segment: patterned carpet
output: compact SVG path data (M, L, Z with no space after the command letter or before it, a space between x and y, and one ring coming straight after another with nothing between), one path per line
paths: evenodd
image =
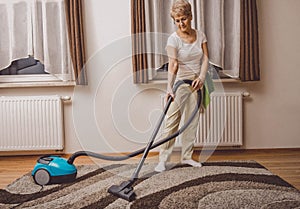
M161 173L153 172L155 164L146 164L140 173L142 177L136 183L134 189L137 195L137 199L130 203L122 199L120 199L108 193L107 190L112 184L118 185L131 175L136 165L128 164L117 164L105 166L101 168L95 165L78 166L78 175L76 181L72 183L60 185L52 185L42 188L34 183L30 174L25 175L11 184L5 189L0 191L0 208L73 208L105 208L109 209L124 208L164 208L168 209L173 208L225 208L223 209L246 208L281 209L300 208L300 192L289 184L254 161L240 162L234 162L206 162L203 167L197 168L181 165L170 164L168 171Z

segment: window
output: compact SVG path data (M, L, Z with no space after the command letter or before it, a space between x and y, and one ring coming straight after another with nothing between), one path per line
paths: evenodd
M219 77L228 77L245 81L255 81L260 80L259 53L258 38L258 28L256 0L213 1L209 0L189 0L192 6L193 20L192 26L196 29L201 30L206 34L208 42L209 56L211 67L217 72ZM175 31L174 25L170 17L169 13L172 1L150 0L131 0L132 14L132 20L131 22L133 38L133 70L135 83L146 83L152 80L161 79L165 79L165 67L166 61L165 57L166 53L163 50L166 44L166 39L164 36L169 35ZM153 35L148 36L149 33L156 34L153 39Z
M69 41L67 35L67 29L65 9L65 5L64 0L22 0L12 1L8 0L0 3L0 25L1 29L0 42L0 82L15 82L70 81L74 80L73 75L72 63L70 58Z

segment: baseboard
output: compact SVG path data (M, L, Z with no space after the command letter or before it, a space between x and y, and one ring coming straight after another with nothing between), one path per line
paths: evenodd
M44 151L0 151L0 156L26 156L43 155L49 155L47 154L60 155L65 154L65 152L61 150L56 151L54 150L46 150Z

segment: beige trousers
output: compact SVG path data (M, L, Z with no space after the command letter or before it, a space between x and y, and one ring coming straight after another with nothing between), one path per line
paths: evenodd
M178 129L181 122L185 124L190 117L197 103L197 91L192 92L191 86L187 84L182 84L176 92L175 99L171 104L168 111L166 115L166 122L165 127L163 131L162 138L164 138L176 132ZM199 119L199 113L196 115L191 123L183 133L181 134L182 148L181 160L188 160L192 158L194 143L196 136ZM175 142L175 138L167 142L162 145L161 146L159 157L159 162L165 162L169 160L171 154L174 147Z

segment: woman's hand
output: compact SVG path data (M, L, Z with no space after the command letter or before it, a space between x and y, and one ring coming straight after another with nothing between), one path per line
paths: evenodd
M198 91L198 90L202 89L203 85L204 85L204 81L202 81L199 77L197 78L192 82L192 86L194 90Z
M167 93L166 98L166 103L168 101L169 97L171 97L173 102L175 97L174 93Z

